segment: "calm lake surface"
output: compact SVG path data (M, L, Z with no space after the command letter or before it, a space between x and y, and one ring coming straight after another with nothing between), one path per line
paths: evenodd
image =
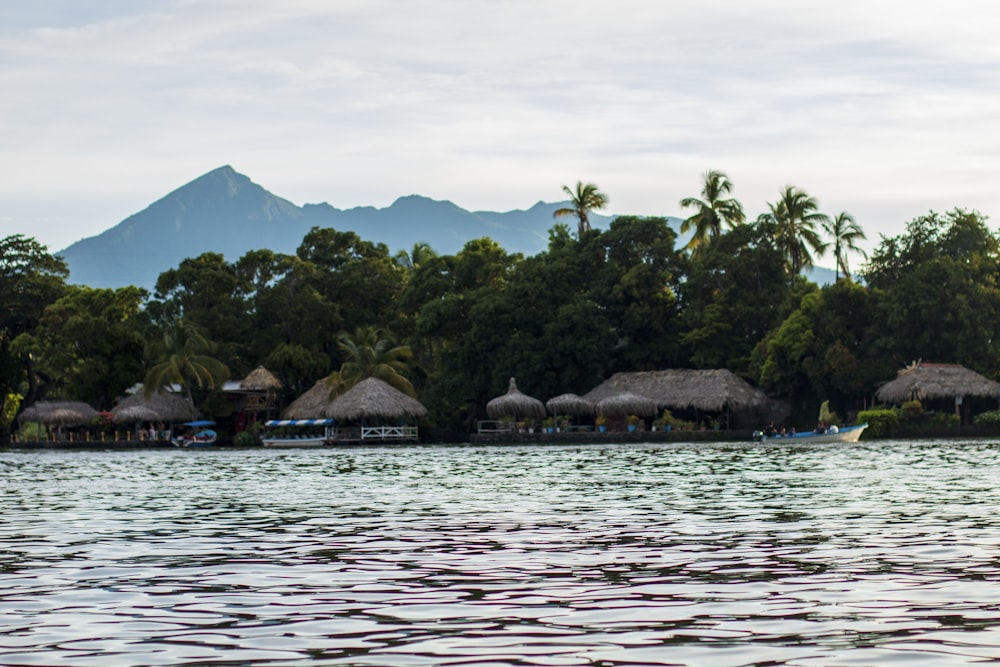
M309 450L0 451L0 665L117 666L133 665L600 666L623 665L759 666L974 665L1000 658L1000 444L987 441L910 443L887 441L853 446L657 445L403 447Z

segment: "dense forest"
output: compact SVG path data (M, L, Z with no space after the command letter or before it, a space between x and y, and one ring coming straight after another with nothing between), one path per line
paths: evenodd
M845 416L870 403L874 390L913 360L960 363L993 379L1000 369L1000 241L980 213L961 210L928 214L910 221L900 236L881 238L868 258L857 247L865 233L848 214L824 215L806 192L788 186L761 216L748 220L723 173L708 172L701 195L680 202L692 215L675 231L663 218L620 216L606 230L590 229L587 212L604 206L608 199L592 184L577 184L550 231L547 251L531 257L511 254L487 237L470 241L456 255L439 255L423 243L393 256L387 247L335 229L312 228L292 256L259 249L232 261L212 252L189 258L159 276L153 295L137 287L108 290L68 284L66 265L34 239L18 234L0 240L0 397L4 397L0 428L9 430L18 411L41 399L77 399L106 410L135 383L182 384L208 416L221 404L219 388L226 377L240 378L262 364L282 380L289 401L326 376L343 379L382 373L416 394L429 409L431 426L463 431L491 398L504 392L512 375L525 392L544 399L566 392L585 393L615 372L676 368L727 368L776 397L789 400L797 414L812 415L823 400ZM838 268L837 282L820 288L801 275L826 252ZM692 239L679 248L678 231ZM849 256L861 264L852 274Z

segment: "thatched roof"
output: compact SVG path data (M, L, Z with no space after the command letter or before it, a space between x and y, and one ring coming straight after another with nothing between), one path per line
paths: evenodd
M331 399L331 386L328 378L320 379L307 391L290 404L282 413L282 419L318 419L331 418L341 420L351 420L366 417L393 419L409 416L421 416L426 414L426 408L418 401L374 377L368 377L334 399Z
M579 416L589 416L595 414L595 407L593 403L573 393L566 393L550 399L546 402L546 406L552 415L557 415L561 414Z
M629 392L618 393L600 400L596 405L596 410L599 415L606 416L619 416L623 417L631 415L644 416L651 416L657 413L657 403L652 399Z
M18 417L19 423L32 422L67 425L82 425L91 421L98 413L92 406L80 401L40 401L26 408Z
M618 373L583 396L596 403L613 395L628 392L651 399L661 408L685 409L690 408L713 412L721 412L727 408L735 410L754 409L765 406L768 400L766 394L726 369L700 370L675 369L669 370L624 373Z
M187 421L196 419L200 416L197 411L187 398L175 393L159 391L146 398L145 393L141 390L123 400L111 410L117 422L129 422L140 421L136 417L142 414L145 418L141 421L154 421L149 415L155 415L155 420L167 422Z
M327 378L322 378L315 383L313 387L297 398L282 411L281 416L285 419L319 419L326 418L325 411L330 404L331 387Z
M975 396L1000 398L1000 384L960 365L945 364L917 363L899 371L896 379L885 384L876 391L876 399L886 403L901 403L911 400L916 400Z
M339 396L326 408L324 416L345 421L367 418L398 419L405 417L417 417L425 415L427 410L418 400L409 396L376 377L370 377L363 380Z
M517 389L515 380L512 376L509 381L509 387L507 393L489 401L486 406L487 412L491 419L498 419L502 417L525 418L534 418L543 419L546 415L545 405L539 400L524 394Z
M262 391L280 389L282 384L278 378L272 373L262 366L260 366L247 375L240 383L240 387L247 390Z

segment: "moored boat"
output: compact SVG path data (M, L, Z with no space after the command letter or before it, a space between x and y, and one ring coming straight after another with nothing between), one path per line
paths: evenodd
M215 443L217 439L217 434L215 430L206 427L215 425L215 421L202 420L184 423L183 425L192 429L187 433L175 437L172 441L175 446L180 447L194 447L209 446Z
M282 434L266 434L261 437L262 444L267 447L319 447L334 443L336 439L335 420L331 419L303 419L299 420L270 420L264 423L267 428L282 428ZM292 432L299 428L306 428L306 432L298 433ZM318 427L323 427L323 433L317 433Z
M854 443L858 442L863 432L868 426L867 422L859 425L844 427L832 427L822 432L808 431L800 433L781 435L766 435L761 431L754 432L753 437L755 441L779 443L784 444L808 444L831 443Z

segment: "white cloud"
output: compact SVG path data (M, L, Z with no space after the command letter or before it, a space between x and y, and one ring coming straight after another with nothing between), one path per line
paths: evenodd
M987 214L1000 210L997 182L998 72L1000 57L990 31L1000 9L985 1L966 0L927 8L891 0L850 0L838 3L621 0L617 3L559 0L374 0L330 3L318 0L193 0L151 3L109 2L92 9L67 0L41 0L0 7L0 123L17 130L0 147L0 233L29 232L55 249L104 230L168 191L219 165L230 164L267 188L298 203L327 200L335 206L382 205L411 192L452 200L466 208L507 210L561 197L561 184L589 179L610 194L614 213L679 214L677 200L698 190L700 174L710 167L728 171L748 211L760 212L786 182L801 186L833 209L851 211L870 235L899 233L906 221L932 208L977 207Z

